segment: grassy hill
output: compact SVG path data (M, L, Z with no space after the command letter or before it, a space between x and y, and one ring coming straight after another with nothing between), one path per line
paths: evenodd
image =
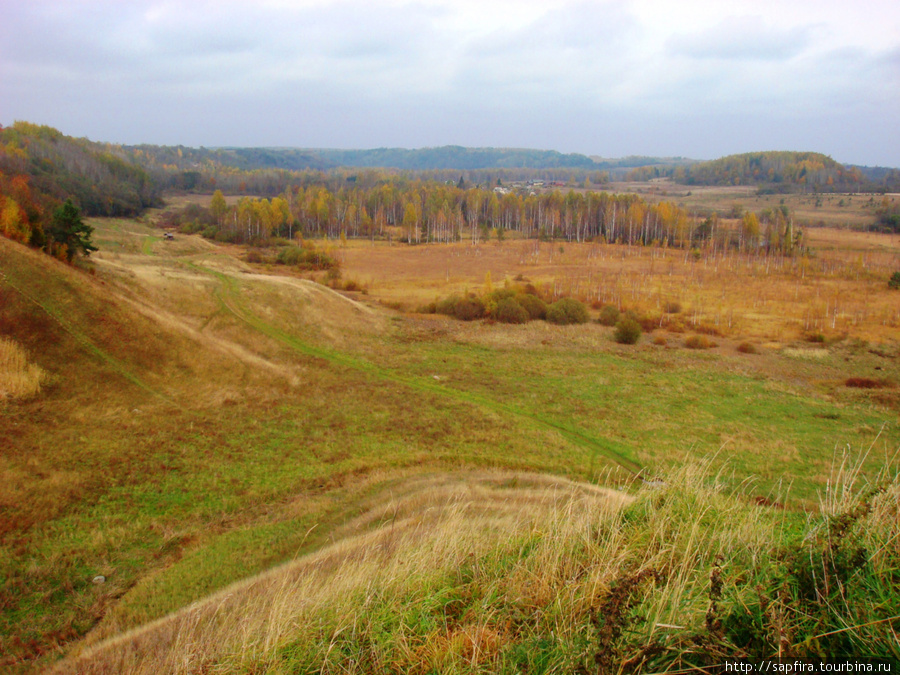
M897 362L848 344L830 346L822 359L802 362L775 351L754 356L613 345L610 329L599 325L450 325L447 318L397 313L358 293L343 294L280 269L244 263L242 250L183 235L167 242L146 221L93 220L99 252L77 269L0 238L0 333L46 374L39 390L0 401L0 607L0 666L16 673L58 665L62 672L322 671L569 672L625 662L648 672L732 655L862 650L896 656L897 486L889 460L900 443L895 411L867 397L818 387L840 369L898 379ZM836 448L850 447L845 465Z

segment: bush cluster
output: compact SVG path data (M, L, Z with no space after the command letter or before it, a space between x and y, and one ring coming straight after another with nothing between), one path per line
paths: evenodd
M586 323L589 319L588 308L581 302L571 298L563 298L550 305L538 296L534 288L530 286L498 289L481 296L471 293L463 295L456 294L420 307L420 312L442 314L466 321L481 319L488 319L502 323L520 324L535 320L543 320L560 325Z
M303 246L286 246L281 248L276 257L277 264L289 265L309 270L335 270L339 268L339 263L335 258L328 254L318 250L310 242L304 242Z
M614 335L615 342L622 344L636 344L640 338L643 331L641 325L632 315L627 314L618 321Z
M610 305L605 305L600 309L599 323L606 326L615 326L618 322L620 318L620 313L617 307Z
M589 320L589 316L587 308L582 302L571 298L563 298L548 306L546 314L546 321L559 325L584 324Z
M708 349L716 346L716 343L712 341L704 335L693 335L687 338L686 338L684 343L687 348L692 349Z
M504 298L497 303L497 307L493 313L493 318L502 323L519 324L525 323L530 320L529 313L524 306L512 298Z

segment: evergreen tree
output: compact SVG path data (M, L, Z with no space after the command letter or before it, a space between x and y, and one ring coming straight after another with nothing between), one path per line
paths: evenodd
M87 257L91 251L99 250L92 244L91 237L94 228L83 222L79 209L73 204L70 198L61 206L54 211L48 234L49 239L58 246L65 245L66 257L70 263L76 252L80 251Z

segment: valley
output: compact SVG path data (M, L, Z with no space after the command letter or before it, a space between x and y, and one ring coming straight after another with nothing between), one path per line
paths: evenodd
M321 668L324 672L501 668L576 666L606 639L611 653L634 654L665 637L665 663L690 663L689 641L702 633L720 653L749 648L704 627L711 565L732 565L733 602L744 603L746 579L778 572L752 563L755 547L788 546L810 521L864 502L888 529L866 526L887 566L897 548L888 496L896 493L899 366L895 301L881 279L897 258L897 236L811 231L819 255L804 266L789 258L767 277L748 255L687 260L684 251L611 244L510 241L414 246L368 241L322 242L341 263L342 283L326 286L322 274L246 262L246 249L178 233L167 242L153 218L91 220L100 251L74 268L0 238L2 328L48 376L39 394L2 403L2 666L17 671L49 668L63 656L58 672L194 672L218 663L216 672ZM465 322L416 310L439 297L527 283L551 299L555 292L599 302L587 324ZM651 567L656 580L633 599L657 618L614 645L588 617L611 583L637 589ZM616 344L612 328L596 323L599 305L611 302L658 314L662 325L632 346ZM286 601L315 578L327 594L301 611ZM814 296L841 302L833 324L827 305L811 326L802 310ZM891 649L890 622L857 631L873 644ZM243 625L244 604L228 605L234 593L248 593L260 622ZM690 350L684 340L706 326L714 347ZM846 386L850 378L883 383L872 389ZM559 595L573 577L585 580L571 596ZM664 303L678 301L679 312L661 312ZM370 607L357 593L383 598ZM851 273L862 255L866 272Z

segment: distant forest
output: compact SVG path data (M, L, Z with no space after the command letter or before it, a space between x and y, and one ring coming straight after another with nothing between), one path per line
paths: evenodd
M473 171L487 169L529 169L546 170L559 169L597 171L653 165L688 164L692 161L681 158L659 158L635 156L612 160L592 158L582 154L565 154L554 151L527 149L489 148L467 148L460 146L446 146L420 149L384 148L361 150L278 148L195 148L141 145L128 148L155 162L178 165L181 169L197 164L213 163L245 170L261 169L314 170L328 170L342 167L394 169L410 171L452 170L457 171Z
M900 170L875 167L845 166L823 154L810 152L769 151L733 155L688 166L649 166L639 167L629 172L626 178L636 181L646 181L661 178L668 178L679 184L692 185L756 185L761 193L793 192L798 190L825 192L884 192L900 190Z
M293 216L305 230L370 234L376 228L409 222L407 206L417 208L418 224L407 229L408 237L446 240L478 232L481 227L520 229L540 236L597 237L646 243L661 239L680 246L696 237L667 222L678 222L681 214L657 213L657 207L640 204L640 217L631 202L610 201L598 195L576 203L569 198L545 196L557 188L599 189L610 181L610 172L629 170L631 180L669 179L689 185L757 185L760 192L797 190L886 192L900 189L900 170L848 167L818 153L768 152L736 155L709 162L637 157L606 161L580 155L536 150L447 147L416 150L312 150L265 148L193 148L145 145L124 146L72 138L50 127L18 122L0 130L0 230L5 236L38 246L46 240L43 234L55 209L68 199L87 216L137 216L147 208L162 205L164 192L174 191L255 196L271 199L295 196L306 202L314 193L324 216L323 199L336 209L327 226L294 206ZM387 190L403 196L381 204L384 219L378 223L377 195ZM881 213L880 227L900 230L897 213ZM340 227L346 216L342 204L357 210L352 228ZM238 227L228 236L242 238L245 231ZM627 213L628 235L619 216ZM218 232L230 231L223 219ZM362 227L368 217L375 223L368 228ZM480 215L471 210L477 198ZM410 195L419 193L418 205ZM510 195L509 185L519 185Z

